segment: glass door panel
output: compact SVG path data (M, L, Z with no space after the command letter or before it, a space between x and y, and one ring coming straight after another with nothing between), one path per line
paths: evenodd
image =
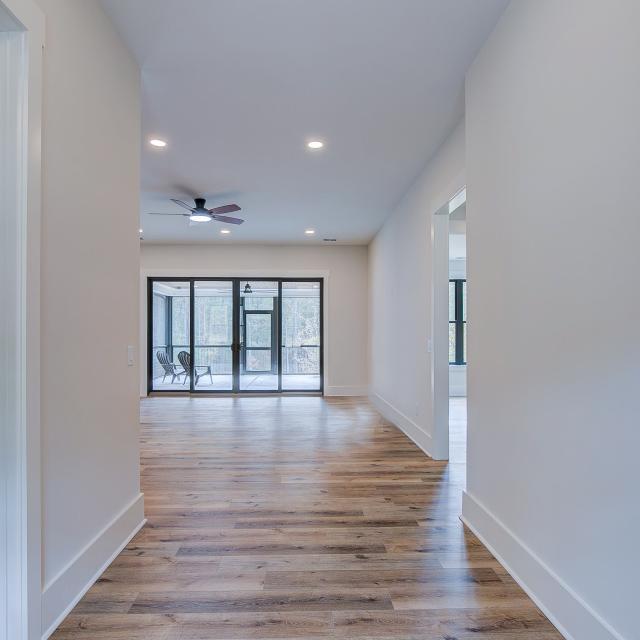
M273 368L272 363L272 344L273 322L273 313L269 311L245 311L245 371L253 373L272 373Z
M187 364L190 350L190 281L175 281L154 281L152 286L151 319L151 346L150 361L151 369L149 390L168 390L172 391L189 389L189 381L183 362ZM188 355L186 361L184 355Z
M282 390L297 391L321 391L321 294L319 281L282 281Z
M240 282L240 310L239 314L240 356L239 391L272 391L279 389L277 350L278 334L277 329L278 299L279 283L275 281L244 281Z
M193 389L197 391L231 391L233 387L233 281L195 281L194 286L194 356Z

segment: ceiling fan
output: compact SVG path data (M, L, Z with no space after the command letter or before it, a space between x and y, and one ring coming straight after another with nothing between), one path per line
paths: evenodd
M238 225L244 223L243 219L227 216L222 214L231 213L242 209L236 204L229 204L208 209L205 206L205 198L195 198L195 207L191 207L186 203L180 200L171 198L172 202L186 209L190 213L162 213L150 212L149 215L175 215L188 217L191 222L199 223L210 222L213 220L220 222Z

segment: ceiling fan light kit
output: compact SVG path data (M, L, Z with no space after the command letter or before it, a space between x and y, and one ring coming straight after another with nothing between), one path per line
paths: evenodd
M213 218L209 216L204 214L192 213L189 217L190 220L194 222L211 222Z
M239 225L243 223L243 219L228 216L223 214L239 211L242 209L236 204L229 204L216 207L209 209L205 207L206 200L203 198L194 198L195 207L191 207L186 203L180 200L171 198L172 202L186 209L189 213L162 213L150 212L150 215L176 215L188 217L191 222L200 223L205 223L213 221Z

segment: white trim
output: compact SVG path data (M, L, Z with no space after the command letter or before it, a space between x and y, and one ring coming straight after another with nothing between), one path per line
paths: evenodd
M18 620L6 620L13 640L40 638L41 594L40 378L40 263L42 85L42 51L44 44L44 14L32 0L0 0L1 5L16 19L5 22L4 28L10 30L15 22L24 29L11 45L13 58L6 79L18 88L17 103L18 120L0 117L0 139L16 141L17 164L11 177L14 187L14 206L7 210L6 223L11 224L8 211L14 211L13 226L6 239L14 244L9 258L14 265L6 272L11 278L15 271L11 294L3 295L6 309L15 312L6 339L18 347L13 379L18 384L10 392L18 400L10 423L0 416L0 422L9 428L12 423L15 427L10 436L11 447L4 452L11 464L2 466L14 472L12 492L15 499L10 513L0 506L18 531L17 543L9 550L15 559L13 574L6 574L12 585L11 611L19 616Z
M165 277L188 278L208 277L225 278L302 278L329 277L330 271L319 269L301 269L297 270L285 269L214 269L205 267L205 268L174 269L158 268L145 268L141 269L141 274L144 278L149 277Z
M45 640L51 635L89 589L135 535L145 525L143 496L141 492L99 533L44 587L42 600L43 622L43 640Z
M0 211L0 298L3 302L0 319L0 391L0 640L7 640L24 635L25 621L25 584L23 572L24 548L24 500L25 454L23 440L25 429L25 308L23 295L25 275L24 262L24 223L26 216L24 145L24 105L26 101L26 87L27 63L25 35L5 9L0 5L0 23L8 30L0 32L0 73L3 77L0 93ZM3 374L18 371L18 376Z
M325 388L325 396L368 396L368 387L365 385L356 385L354 386L329 386Z
M461 519L490 551L567 640L626 640L623 636L618 632L522 541L478 500L465 491L463 495L463 502Z
M376 393L372 392L369 395L369 400L384 418L402 431L429 457L433 457L431 453L433 449L432 437L413 421L390 403Z
M431 216L431 259L432 265L431 300L431 391L432 401L433 451L435 459L445 460L449 458L449 315L448 307L449 285L449 218L447 204ZM442 214L443 208L446 213Z
M329 321L329 309L330 271L321 269L302 269L298 270L284 269L219 269L209 268L168 269L164 268L143 268L140 272L140 346L139 350L140 366L140 398L147 397L147 382L148 368L147 345L147 281L148 277L205 278L209 277L218 278L250 278L254 277L293 278L323 278L323 355L324 369L323 373L325 394L330 385L329 337L330 333Z

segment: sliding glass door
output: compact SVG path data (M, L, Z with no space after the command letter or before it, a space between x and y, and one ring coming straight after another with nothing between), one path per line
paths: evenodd
M232 392L255 393L288 391L321 392L323 388L322 309L322 279L291 280L279 278L256 278L252 280L208 278L194 279L150 278L149 283L149 330L148 391Z

